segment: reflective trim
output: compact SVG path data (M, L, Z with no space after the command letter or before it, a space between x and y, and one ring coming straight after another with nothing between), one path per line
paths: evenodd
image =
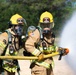
M43 47L39 47L40 51L43 52L47 52L52 53L50 52L55 52L57 47L55 46L51 46L46 49L48 50L43 50Z
M55 52L56 51L55 48L57 46L51 46L49 47L52 52Z
M6 55L11 55L9 53L9 49L7 47ZM16 50L13 55L17 55L18 53Z
M3 49L7 46L1 41L0 42L0 47L2 47Z
M9 55L9 49L7 47L6 54L7 55Z
M45 62L36 62L37 65L40 65L46 67L46 68L50 68L50 64L49 64Z
M55 46L55 50L58 51L58 48L60 47Z
M52 61L52 67L53 69L55 65L54 62L55 61Z
M40 51L43 52L43 48L41 47L39 47Z
M18 53L16 50L14 54L17 55Z
M35 49L32 53L33 55L38 56L41 52L37 49Z
M11 65L9 66L8 64L4 64L3 67L4 69L10 72L16 72L17 70L17 66L14 65L11 69Z

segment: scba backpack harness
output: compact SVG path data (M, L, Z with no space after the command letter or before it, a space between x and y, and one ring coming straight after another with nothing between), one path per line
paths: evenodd
M6 32L8 35L8 42L4 50L4 51L1 56L4 56L6 54L8 46L9 46L9 54L13 56L14 54L15 56L15 51L13 46L12 43L12 35L9 30L6 30ZM3 75L4 75L4 68L3 70L4 62L3 64L4 60L1 59L0 61L0 65L1 71L0 73ZM20 75L19 70L20 72L20 67L17 60L13 60L13 62L17 67L17 69L18 75ZM9 62L11 61L7 60L5 60Z
M33 26L29 26L27 30L26 37L26 41L29 36L30 32L34 32L37 28L40 33L40 39L43 43L43 50L45 50L44 42L43 42L44 40L47 44L51 45L55 42L54 41L51 43L49 42L45 39L44 38L41 27L37 26L38 27ZM29 52L27 52L26 47L24 53L23 51L24 56L34 56ZM39 46L40 43L40 41L37 45L36 43L35 46L37 49L40 45ZM55 37L54 33L51 34L52 38L56 38Z

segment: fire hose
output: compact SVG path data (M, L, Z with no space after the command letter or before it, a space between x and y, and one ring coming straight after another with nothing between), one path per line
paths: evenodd
M0 59L12 59L25 60L29 60L38 59L38 57L32 56L0 56ZM60 55L59 58L60 61L61 59L63 55L63 54L59 52L55 52L55 53L44 55L44 58L47 58L55 56ZM68 50L67 53L69 52Z

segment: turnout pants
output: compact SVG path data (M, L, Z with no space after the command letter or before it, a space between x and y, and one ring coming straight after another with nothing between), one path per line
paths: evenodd
M5 70L4 71L4 75L15 75L15 72L9 72Z
M48 69L42 66L34 64L36 65L32 68L31 69L31 74L34 75L54 75L53 72L52 66L51 65L49 69Z

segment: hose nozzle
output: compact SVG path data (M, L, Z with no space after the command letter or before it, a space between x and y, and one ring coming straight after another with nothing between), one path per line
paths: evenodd
M69 52L69 49L68 48L64 48L66 56Z

